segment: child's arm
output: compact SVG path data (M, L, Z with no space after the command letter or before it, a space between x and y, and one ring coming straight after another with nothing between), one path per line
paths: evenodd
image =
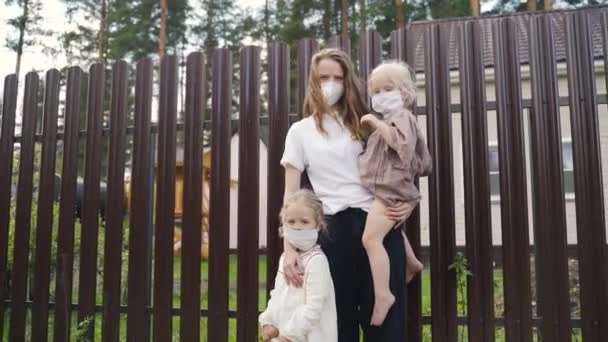
M261 326L263 327L267 325L275 326L276 328L277 322L276 317L276 313L280 305L277 301L275 295L279 287L285 286L285 282L283 276L281 272L283 264L283 257L281 257L277 274L275 278L275 287L270 293L270 297L268 301L266 310L262 312L259 316L258 320Z
M321 315L325 305L326 300L331 291L334 291L331 280L328 261L324 255L312 257L307 266L307 272L304 287L306 295L306 303L296 309L290 320L280 334L293 342L305 342L307 336L315 325L320 321Z
M409 120L400 120L396 123L394 123L400 127L389 125L372 114L367 114L361 118L361 123L366 123L375 128L388 145L391 148L399 154L400 158L405 160L406 156L401 153L406 150L404 147L413 143L411 134L409 134L412 130Z

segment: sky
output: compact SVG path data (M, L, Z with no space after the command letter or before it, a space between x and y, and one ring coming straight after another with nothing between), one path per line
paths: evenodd
M18 15L19 12L16 6L7 6L4 1L0 1L0 82L2 82L5 76L14 72L16 60L16 54L12 51L5 47L8 32L7 20ZM21 77L22 79L25 73L34 70L40 71L47 70L51 68L60 68L67 65L67 61L65 56L46 56L39 47L30 47L25 50L22 60ZM43 0L43 4L44 28L60 32L66 31L70 26L67 22L64 3L59 0ZM265 0L237 0L237 4L243 7L257 7L263 5ZM45 44L58 47L57 37L46 39ZM0 83L0 89L4 87Z

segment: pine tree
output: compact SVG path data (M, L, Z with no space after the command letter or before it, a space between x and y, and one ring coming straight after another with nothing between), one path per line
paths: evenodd
M105 63L107 59L109 45L108 41L112 24L110 20L110 15L114 1L112 0L63 0L67 8L67 14L69 22L76 25L75 29L65 32L61 36L61 42L69 62L71 63L88 64L94 62L100 62Z

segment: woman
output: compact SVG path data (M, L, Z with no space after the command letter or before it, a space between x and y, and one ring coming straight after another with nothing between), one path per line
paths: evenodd
M336 297L339 342L359 342L359 325L368 341L375 342L403 341L405 337L405 294L404 290L406 261L403 238L399 230L394 229L386 236L384 243L390 262L390 288L396 300L381 327L369 326L374 302L374 292L369 262L361 241L368 210L373 200L373 195L362 185L358 167L358 161L366 135L360 122L361 117L368 113L361 90L361 85L350 59L343 51L326 48L313 56L307 96L304 105L304 119L292 125L287 135L284 154L281 163L285 168L285 199L300 188L302 172L306 171L314 191L322 202L328 225L329 236L321 241L321 246L329 261ZM294 247L284 240L284 276L291 286L302 286L302 264ZM407 205L401 203L394 207L387 208L386 216L397 222L402 222L407 212Z

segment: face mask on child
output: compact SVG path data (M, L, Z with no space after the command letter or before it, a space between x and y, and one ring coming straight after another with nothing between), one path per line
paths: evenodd
M306 251L310 249L317 243L318 239L318 230L314 229L295 229L287 227L283 227L283 232L284 238L288 240L295 248L302 251Z
M331 81L324 81L321 85L323 94L326 101L329 106L332 106L339 101L342 96L344 92L343 82Z
M372 108L377 112L385 116L389 116L400 111L404 108L403 104L403 100L401 94L399 90L395 89L390 91L384 91L373 95L371 99L372 101Z

